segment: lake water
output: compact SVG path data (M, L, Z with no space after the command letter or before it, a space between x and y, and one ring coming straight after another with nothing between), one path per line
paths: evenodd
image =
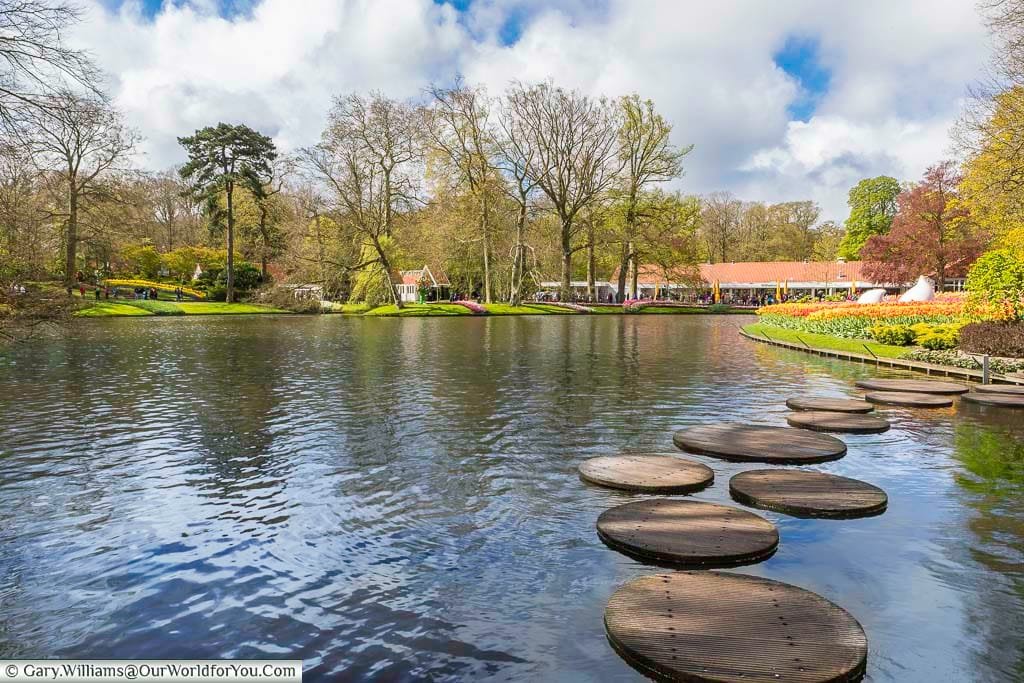
M745 317L652 315L415 319L239 317L88 321L55 338L0 353L0 658L302 658L308 680L506 680L641 681L607 644L601 620L605 603L617 585L653 570L602 545L593 526L602 510L637 497L582 484L574 468L586 457L624 452L673 452L672 431L716 419L783 426L787 395L851 396L854 379L899 374L755 344L736 334ZM895 424L887 434L846 437L848 456L813 468L866 480L887 489L890 509L880 517L848 521L802 520L763 511L780 529L780 551L763 563L736 570L779 579L820 593L851 611L868 632L870 681L999 681L1024 680L1024 418L1007 410L964 405L952 410L882 410ZM728 503L728 477L754 467L692 456L716 469L716 484L693 498Z

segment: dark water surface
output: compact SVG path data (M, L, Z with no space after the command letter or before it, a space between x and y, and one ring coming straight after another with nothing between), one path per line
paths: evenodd
M623 452L673 452L673 430L715 419L784 426L784 398L798 392L847 397L857 377L898 374L759 345L738 337L734 316L569 316L489 319L203 318L88 321L63 337L0 354L0 658L53 656L88 658L303 658L309 680L639 680L605 641L601 613L615 587L651 570L605 547L595 535L594 520L607 507L636 498L580 483L574 467L586 457ZM862 478L888 490L891 506L881 517L850 521L803 520L762 512L779 526L782 542L776 556L742 571L786 581L820 593L848 609L868 631L871 681L1003 681L1024 679L1024 418L1017 412L965 405L941 410L884 409L895 428L881 435L849 436L847 458L812 468ZM694 498L726 503L729 476L752 467L693 456L716 469L716 484Z

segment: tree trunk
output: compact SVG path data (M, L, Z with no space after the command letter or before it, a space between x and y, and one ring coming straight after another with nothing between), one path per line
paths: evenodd
M589 221L588 226L587 266L587 295L591 302L596 301L595 273L596 269L595 239L593 221Z
M65 281L69 286L74 284L76 279L77 248L78 236L78 192L76 179L72 176L69 180L69 212L66 230L66 242Z
M572 287L571 283L572 267L571 232L571 219L563 219L562 224L561 236L562 258L560 299L564 302L572 302Z
M492 295L490 264L491 249L488 218L488 207L485 195L481 202L481 213L480 220L483 243L484 286L483 295L484 303L490 304L492 301Z
M392 279L391 275L392 271L391 265L385 253L378 240L374 237L373 243L381 264L385 272L385 276L389 285L389 289L395 305L397 309L401 310L404 306L398 291L397 286Z
M520 206L517 218L516 231L516 239L512 270L510 298L511 305L516 306L520 305L521 301L521 297L522 283L525 271L523 238L526 216L526 204L524 199Z
M638 255L634 245L631 241L629 245L630 257L630 262L632 267L631 272L631 289L634 298L639 298L638 285Z
M233 189L233 183L229 182L226 187L227 219L227 256L226 267L227 271L226 282L226 302L231 304L234 300L234 262L233 258L234 244Z
M616 299L620 304L626 300L626 286L628 274L628 270L630 261L630 247L628 241L623 240L622 245L617 286L618 287Z

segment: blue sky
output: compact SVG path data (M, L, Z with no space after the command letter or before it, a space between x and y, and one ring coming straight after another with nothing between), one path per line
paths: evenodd
M724 189L743 199L770 202L811 199L821 203L824 219L844 220L848 189L864 176L885 174L909 181L950 154L949 131L959 118L967 87L979 78L989 57L986 33L973 3L965 0L869 0L823 3L818 0L731 0L721 3L691 0L75 0L100 8L80 30L80 41L111 77L111 92L131 124L145 137L143 165L158 169L182 161L176 137L219 120L241 122L273 135L282 149L294 149L318 140L334 95L379 90L392 97L421 101L429 83L449 83L458 75L498 96L512 80L549 81L594 95L617 96L634 93L650 99L671 124L677 145L695 144L685 163L686 173L672 188L701 195ZM215 8L216 12L164 12L168 4ZM141 7L143 12L118 11L125 6Z
M820 61L820 42L816 37L806 36L790 36L786 40L782 48L773 55L774 62L800 85L801 90L797 97L789 104L788 111L795 120L807 121L814 112L818 102L825 96L829 88L831 73Z

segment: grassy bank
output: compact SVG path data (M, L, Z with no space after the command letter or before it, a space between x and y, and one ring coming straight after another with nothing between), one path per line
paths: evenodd
M96 318L101 317L131 317L156 315L165 316L192 315L221 315L246 314L287 313L288 311L258 304L213 302L176 302L153 300L112 301L104 300L89 304L74 314L78 317Z
M843 338L827 335L810 333L772 326L761 323L745 325L742 329L749 334L766 338L798 344L805 344L814 348L825 349L864 354L870 352L880 357L893 358L900 358L910 350L906 347L881 344L873 341Z

